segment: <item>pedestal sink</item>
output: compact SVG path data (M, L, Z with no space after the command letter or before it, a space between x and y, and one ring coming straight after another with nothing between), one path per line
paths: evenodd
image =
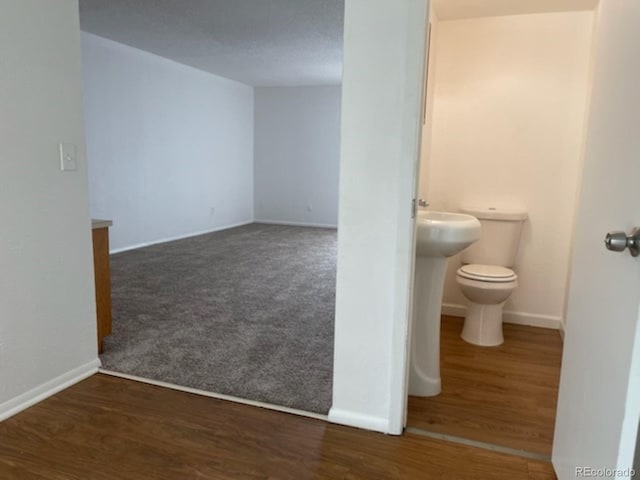
M462 251L480 238L480 222L473 216L464 214L428 211L422 211L418 213L414 295L409 386L409 394L416 396L433 396L439 394L441 390L440 363L440 332L441 308L447 262L448 258Z

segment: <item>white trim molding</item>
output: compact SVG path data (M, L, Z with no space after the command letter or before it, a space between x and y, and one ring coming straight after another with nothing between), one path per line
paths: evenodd
M531 326L559 330L561 330L562 320L561 316L555 316L538 314L525 312L509 311L503 311L503 323ZM462 305L444 303L442 306L442 314L457 317L464 317L466 313L466 306Z
M121 248L110 250L110 254L115 254L151 246L194 237L226 230L243 226L255 223L253 220L250 220L230 225L222 226L207 230L195 232L183 235L161 239L156 241L138 244Z
M389 420L385 418L361 414L357 412L350 411L339 409L331 408L328 415L328 421L332 423L369 430L384 433L389 433Z
M99 373L106 375L120 378L179 391L198 395L220 400L228 401L245 405L296 415L323 421L327 421L327 416L322 414L302 410L263 402L245 399L238 397L178 385L166 382L124 373L117 372L100 368Z
M315 223L295 222L284 221L270 220L262 220L256 219L254 223L263 224L275 225L292 226L309 227L318 228L322 228L337 229L337 225L333 224L323 224Z
M99 359L97 359L75 368L24 393L5 402L0 405L0 422L34 405L59 392L97 373L101 364Z

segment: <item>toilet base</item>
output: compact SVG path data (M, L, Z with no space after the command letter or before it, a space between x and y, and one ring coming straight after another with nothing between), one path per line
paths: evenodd
M467 310L461 335L462 339L469 343L480 346L496 346L501 345L504 341L502 326L502 313L504 302L503 303L491 305L486 305L475 303L470 303Z

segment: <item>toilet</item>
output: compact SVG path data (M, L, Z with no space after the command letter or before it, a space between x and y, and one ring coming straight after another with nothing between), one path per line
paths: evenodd
M457 271L456 280L463 294L468 300L468 304L461 336L466 342L481 346L496 346L503 343L502 320L502 310L504 304L518 285L516 273L511 269L514 264L519 245L523 223L527 218L527 213L522 210L492 208L494 207L463 207L461 212L475 216L480 221L482 229L480 239L461 254L462 265Z

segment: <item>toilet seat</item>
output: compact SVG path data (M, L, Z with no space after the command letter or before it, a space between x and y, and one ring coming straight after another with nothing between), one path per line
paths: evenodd
M464 265L458 269L457 273L459 276L467 279L491 283L502 283L511 282L517 279L517 276L513 270L505 267L492 265L468 264L469 265Z

